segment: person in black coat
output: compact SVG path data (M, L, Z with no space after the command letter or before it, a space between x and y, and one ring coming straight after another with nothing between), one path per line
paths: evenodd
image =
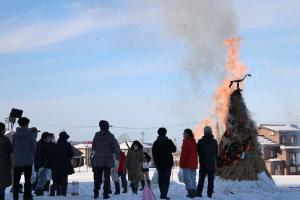
M174 164L173 157L172 153L176 153L176 147L172 140L171 140L167 137L166 136L167 132L167 128L159 128L158 131L158 135L159 135L153 145L152 152L154 162L158 172L158 181L161 194L160 197L162 199L169 199L169 197L167 197L168 192L170 183L171 172L173 164Z
M48 132L44 132L41 137L37 145L37 154L38 158L37 165L39 173L38 178L38 182L35 189L35 193L37 196L41 196L43 195L44 187L47 181L49 176L51 173L51 162L52 158L50 146L49 144L50 140L50 136Z
M57 193L57 196L62 196L60 195L66 196L68 183L68 175L74 174L74 170L71 161L74 156L73 149L72 145L67 141L69 139L69 135L64 131L59 134L59 138L54 150L54 155L53 176L53 181L55 185L55 189Z
M197 195L198 197L202 197L202 193L206 175L208 176L208 187L207 194L209 198L212 198L212 196L214 188L214 179L216 168L218 153L218 144L216 140L214 138L211 127L207 126L204 129L204 136L198 141L197 148L200 162L199 175L199 180L197 188Z

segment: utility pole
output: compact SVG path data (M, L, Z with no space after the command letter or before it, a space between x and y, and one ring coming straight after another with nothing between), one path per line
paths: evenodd
M142 136L142 143L144 143L144 131L141 132Z

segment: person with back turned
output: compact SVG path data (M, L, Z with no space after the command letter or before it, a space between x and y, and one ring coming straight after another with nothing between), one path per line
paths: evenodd
M208 187L207 194L208 198L212 198L212 195L214 191L214 179L216 168L218 153L218 144L216 140L214 138L211 127L207 126L204 129L204 135L198 142L197 147L200 163L199 176L199 180L197 188L197 195L198 197L202 197L202 193L205 180L205 177L208 176Z
M104 172L104 189L103 198L106 199L110 198L109 194L110 188L110 177L111 169L115 167L115 159L119 161L120 153L120 148L118 143L113 134L109 130L109 123L102 119L99 123L100 131L95 134L92 145L92 149L94 153L93 163L94 179L94 199L97 199L99 196L99 191L103 174Z
M54 150L53 171L53 178L54 186L53 190L56 190L57 194L57 196L67 196L68 179L68 175L70 175L74 173L74 169L72 164L72 160L74 156L73 149L72 145L67 140L71 137L64 131L63 131L59 134L59 138L55 146ZM52 195L54 195L53 192Z
M161 193L160 198L163 199L169 199L171 198L167 197L168 192L170 183L171 172L173 164L174 164L173 157L172 153L176 153L176 147L172 140L171 140L166 136L167 132L167 128L159 128L158 131L158 135L159 135L153 145L152 152L154 162L158 172L158 180L160 192Z
M29 200L33 199L31 192L31 183L32 167L34 162L34 158L36 143L36 139L33 133L28 127L30 121L27 117L23 117L18 120L19 127L16 129L16 133L13 136L12 140L13 148L13 163L14 167L13 174L13 199L18 200L19 196L19 185L22 173L24 173L25 179L24 189L24 193L23 200Z
M12 145L9 139L5 136L4 137L5 131L5 124L1 123L0 124L0 200L4 200L5 198L5 189L12 184L12 179L11 170L12 166L11 159L11 154L13 151Z

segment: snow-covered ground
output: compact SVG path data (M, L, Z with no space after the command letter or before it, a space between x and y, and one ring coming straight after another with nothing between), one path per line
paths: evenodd
M246 200L250 199L261 200L293 200L300 199L300 176L274 176L273 178L277 186L276 190L264 182L258 181L244 181L240 182L236 181L226 181L216 178L215 185L215 191L213 199L220 200ZM33 199L42 200L60 199L71 200L79 200L93 199L93 175L91 170L84 167L80 170L81 172L77 169L75 174L69 177L69 182L75 181L79 181L80 192L80 196L71 196L69 193L67 197L50 197L46 196L40 197L36 197ZM172 181L169 192L169 196L174 200L189 199L185 197L186 193L185 189L184 184L179 182L177 177L178 169L174 169L172 175ZM141 192L137 195L133 195L131 191L126 194L122 194L118 196L111 195L111 199L124 200L128 199L133 200L141 199ZM158 186L154 184L152 187L157 199L159 199L159 191ZM12 195L8 193L6 199L12 200ZM203 191L204 197L201 199L206 199L206 193L207 192ZM153 174L155 170L151 170L151 177Z

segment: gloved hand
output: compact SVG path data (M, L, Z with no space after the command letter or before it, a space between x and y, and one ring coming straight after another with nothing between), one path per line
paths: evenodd
M39 173L41 173L44 169L44 167L40 167L42 168L39 168Z

